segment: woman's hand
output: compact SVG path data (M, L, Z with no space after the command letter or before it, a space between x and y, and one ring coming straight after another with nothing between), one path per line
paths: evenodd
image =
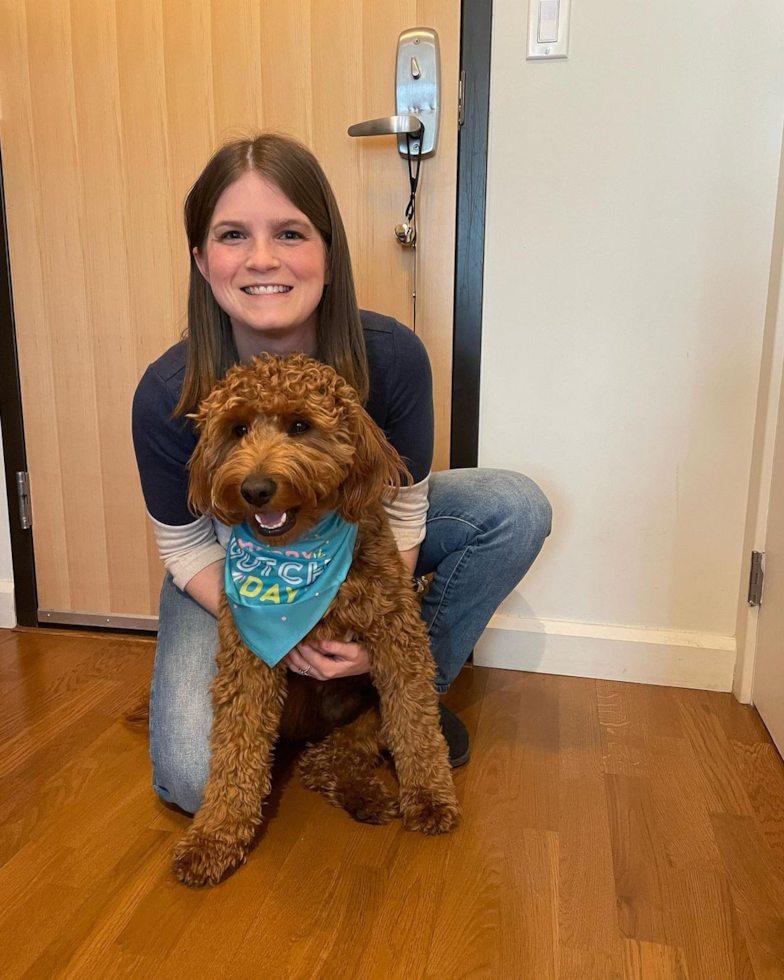
M301 643L291 650L285 659L290 670L299 673L306 670L308 677L322 681L368 673L370 669L370 663L368 653L360 643L352 641L351 636L342 641L323 641L319 647L308 644Z

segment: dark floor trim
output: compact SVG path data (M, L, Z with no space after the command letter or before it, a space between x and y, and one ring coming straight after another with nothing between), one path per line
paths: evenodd
M2 425L3 448L14 576L14 595L18 625L37 626L37 599L32 530L23 530L20 523L16 481L16 474L27 469L17 351L13 309L2 163L2 156L0 151L0 316L0 421Z
M477 466L478 457L480 373L483 282L491 45L492 0L462 0L461 33L461 68L465 72L464 121L458 137L457 210L450 462L452 468Z

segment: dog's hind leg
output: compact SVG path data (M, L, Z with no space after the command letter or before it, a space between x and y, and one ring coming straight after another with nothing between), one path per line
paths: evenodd
M269 793L274 746L277 740L286 690L286 667L282 663L272 669L242 644L223 600L221 612L218 672L212 684L213 715L210 768L202 803L191 825L175 847L173 868L178 878L188 885L217 884L227 873L243 863L254 840L261 819L262 803Z
M399 815L396 794L386 784L378 767L382 759L382 748L380 718L376 708L372 708L347 725L335 730L322 741L308 747L302 754L299 764L302 781L306 787L322 794L334 806L343 808L358 821L373 824L386 824Z

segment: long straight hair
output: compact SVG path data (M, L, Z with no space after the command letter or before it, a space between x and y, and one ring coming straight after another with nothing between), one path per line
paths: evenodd
M367 400L369 384L368 364L346 234L334 194L318 161L304 145L289 136L264 132L252 139L238 139L225 144L212 157L187 195L184 214L190 257L186 369L182 391L175 412L177 416L192 412L232 365L240 361L234 340L229 317L217 303L210 287L196 265L193 249L203 250L217 202L225 190L248 171L254 171L277 187L312 222L325 244L328 281L317 310L317 346L319 358L334 368L357 392L363 404Z

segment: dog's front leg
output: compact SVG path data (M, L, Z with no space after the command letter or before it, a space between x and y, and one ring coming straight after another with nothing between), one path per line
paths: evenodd
M461 817L449 764L448 749L439 724L438 697L433 685L434 669L427 634L416 609L403 613L404 625L390 624L367 639L366 644L371 660L374 683L379 693L384 739L393 755L400 788L399 808L405 829L431 834L448 832L456 827Z
M187 885L217 884L228 872L243 863L261 822L262 803L269 793L274 745L277 739L286 690L286 667L281 664L272 669L246 648L237 632L224 596L221 603L219 634L218 673L212 683L213 721L212 725L210 770L201 807L174 851L174 872Z

